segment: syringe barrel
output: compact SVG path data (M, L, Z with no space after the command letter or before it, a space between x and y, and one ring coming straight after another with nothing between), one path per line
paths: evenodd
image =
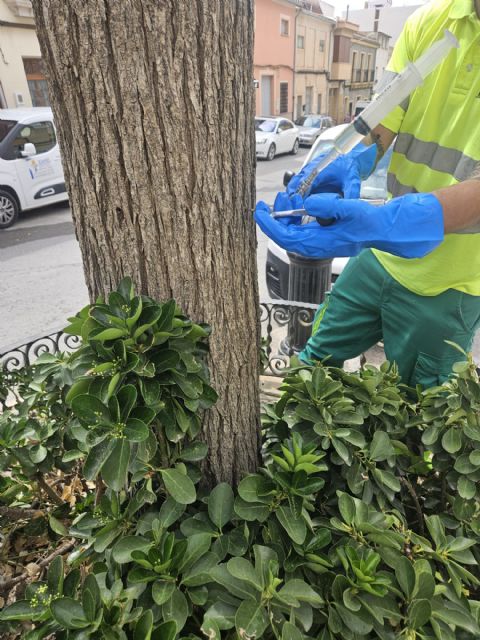
M416 67L414 63L408 63L404 70L394 78L369 106L364 109L361 113L362 120L372 129L378 125L393 109L407 99L414 89L422 83L423 79Z
M357 118L339 134L333 142L333 147L328 154L311 172L298 187L296 193L304 197L309 193L314 180L318 174L340 155L348 153L352 149L398 105L408 98L415 88L421 84L425 78L440 62L454 46L458 47L458 41L452 33L446 30L443 38L429 47L427 51L414 62L410 62L403 71L396 76L369 106L365 108Z
M408 64L401 73L397 75L361 114L361 118L372 128L376 126L398 105L408 98L415 88L422 84L424 79L429 75L446 56L452 47L458 47L458 41L450 31L446 30L444 37L431 45L417 60Z

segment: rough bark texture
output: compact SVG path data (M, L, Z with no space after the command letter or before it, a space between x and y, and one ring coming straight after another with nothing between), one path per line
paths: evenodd
M258 451L258 304L255 231L251 214L254 192L253 101L252 57L253 53L253 0L33 0L38 35L49 79L50 95L59 136L76 231L83 256L85 275L91 298L111 290L123 276L131 274L141 292L162 299L173 297L193 319L209 322L214 327L210 343L213 383L221 398L206 420L204 434L210 448L206 479L237 482L241 475L256 466Z

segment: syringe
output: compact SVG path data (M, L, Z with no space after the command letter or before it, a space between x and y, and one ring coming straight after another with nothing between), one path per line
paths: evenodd
M424 80L446 56L452 48L459 46L457 39L450 31L445 30L444 37L430 46L415 62L410 62L378 95L332 142L332 146L323 159L312 169L310 173L298 186L295 192L305 198L310 192L315 178L340 155L348 153L397 106L407 99L415 88L422 84ZM283 217L299 215L306 215L306 211L302 209L296 209L291 211L273 212L273 217Z

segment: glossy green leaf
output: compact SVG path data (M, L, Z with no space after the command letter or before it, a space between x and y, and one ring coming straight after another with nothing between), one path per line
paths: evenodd
M193 442L183 448L179 455L179 458L185 461L193 462L197 462L203 460L206 456L208 452L208 447L206 443L202 442Z
M376 431L373 436L372 441L369 448L370 455L369 456L371 460L378 461L376 462L386 460L390 456L394 454L394 450L389 437L384 431Z
M421 599L413 601L408 610L408 618L409 626L413 629L419 629L425 625L429 620L432 614L432 611L430 601L425 599Z
M33 614L35 610L32 606L29 600L19 600L9 605L0 611L0 621L30 620L32 619Z
M131 442L141 442L146 440L149 436L149 429L147 425L140 420L133 418L129 418L127 421L123 432L126 438Z
M315 606L319 606L324 604L324 600L309 584L302 580L298 579L291 579L286 582L279 592L280 597L289 596L301 602L305 602Z
M257 503L247 502L238 496L234 500L234 509L237 516L246 521L253 521L257 520L260 522L264 522L267 518L270 512L268 505Z
M109 439L105 439L98 444L92 447L87 457L83 468L83 472L86 480L94 480L113 451L115 447L115 440Z
M307 531L305 521L303 517L297 518L293 512L290 506L280 506L276 511L276 515L278 520L289 536L295 544L303 544Z
M458 493L463 499L469 500L475 497L476 493L476 483L471 480L466 476L461 476L458 480L457 487Z
M49 593L56 594L63 594L64 574L64 570L63 559L61 556L57 556L57 557L53 559L48 568L47 577L47 584Z
M258 575L253 566L246 558L238 557L230 559L227 563L227 569L233 577L246 582L252 586L257 590L261 592L262 590L262 581L261 576Z
M241 604L237 611L235 618L235 626L239 637L257 638L261 637L269 624L269 620L267 611L263 605L253 600L244 600Z
M169 600L162 605L161 610L164 622L171 620L175 622L178 630L180 631L185 625L188 615L188 604L185 596L181 590L176 589Z
M113 547L112 552L113 559L120 564L124 564L132 561L132 552L137 551L147 551L152 545L151 541L141 536L135 535L129 535L131 536L126 536L117 541Z
M196 492L195 487L191 479L176 469L162 469L161 474L167 490L171 497L177 502L181 504L190 504L194 502L196 498Z
M74 412L82 422L88 425L105 424L111 424L110 411L99 399L92 395L88 394L83 394L73 398L71 405Z
M151 640L174 640L177 635L177 626L175 621L171 620L166 622L161 623L153 632L151 636Z
M151 640L151 636L153 629L153 614L151 610L147 609L142 614L136 624L133 635L133 640Z
M400 586L408 601L411 598L414 591L416 577L414 568L411 562L403 555L399 560L395 569L395 575Z
M117 339L123 337L127 334L127 330L118 328L109 328L105 329L94 335L90 334L90 340L100 341L103 342Z
M282 637L281 635L282 640L303 640L304 636L300 629L291 622L286 621L283 625L282 630Z
M49 516L49 525L52 530L56 533L62 536L66 536L68 535L68 531L64 524L59 520L56 518L51 514Z
M232 488L226 483L221 483L214 488L211 492L208 501L208 511L210 519L218 528L221 531L226 524L231 521L234 511L234 496Z
M249 584L245 582L233 577L228 570L226 564L220 564L211 569L209 573L213 580L224 587L226 591L230 593L234 596L243 600L248 599L255 599L257 596L257 592L255 588Z
M61 598L51 602L50 609L55 620L61 627L72 630L85 628L89 626L89 623L85 616L82 606L79 602L71 598Z
M125 485L127 478L127 474L130 455L130 443L124 438L120 439L114 439L114 447L111 453L102 468L102 478L106 485L115 491L120 491Z
M178 520L185 510L185 505L178 502L172 497L169 495L162 505L159 512L159 519L162 525L165 529L169 528L172 524Z
M461 449L462 443L462 437L460 429L452 427L446 431L442 438L442 446L447 452L451 453L455 453Z
M176 586L174 581L160 580L156 580L152 585L152 597L154 601L157 605L162 605L167 602L171 598Z
M211 545L212 539L211 535L208 533L199 533L189 536L187 539L187 544L185 552L180 560L179 567L180 572L187 569L197 562L201 557L209 551Z

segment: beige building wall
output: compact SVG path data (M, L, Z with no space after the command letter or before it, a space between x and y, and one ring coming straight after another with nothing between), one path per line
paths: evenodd
M294 117L297 118L304 114L312 113L317 114L327 114L329 109L328 74L330 63L333 39L332 35L335 21L316 14L302 11L297 16L296 22L295 63Z
M11 108L19 106L33 106L24 65L24 58L41 59L41 54L36 34L30 0L0 0L0 106ZM20 103L23 97L23 104Z

